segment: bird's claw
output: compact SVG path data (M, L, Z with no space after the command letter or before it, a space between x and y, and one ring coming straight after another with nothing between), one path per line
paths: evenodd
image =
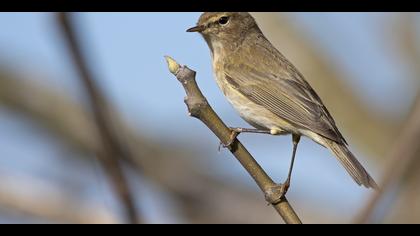
M240 128L228 128L232 131L231 132L228 142L226 144L221 141L218 148L219 152L221 149L221 147L226 148L227 148L231 149L237 137L242 131L242 129Z
M278 204L281 200L286 194L290 186L290 183L287 183L287 182L283 184L277 184L269 188L264 192L265 194L265 198L268 203L273 205Z

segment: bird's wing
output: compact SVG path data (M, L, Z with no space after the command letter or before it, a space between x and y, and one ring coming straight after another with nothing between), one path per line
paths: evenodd
M317 94L305 80L292 64L277 51L274 54L269 52L264 56L266 60L249 60L252 58L244 58L243 53L241 54L241 58L235 58L233 54L224 66L224 70L227 81L239 91L256 103L266 108L281 118L300 128L310 130L320 135L339 143L347 143L338 130L333 119ZM252 57L252 50L246 53ZM253 64L246 63L252 61Z

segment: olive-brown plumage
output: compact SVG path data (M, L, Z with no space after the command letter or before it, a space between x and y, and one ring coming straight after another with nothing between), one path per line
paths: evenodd
M196 27L190 28L188 32L200 32L206 41L211 51L213 62L213 68L217 83L227 98L243 119L258 129L265 130L270 130L272 134L281 133L291 133L295 137L305 136L330 149L357 183L369 187L378 188L375 182L347 147L347 143L337 127L334 120L322 102L320 98L301 74L265 37L250 14L242 12L207 12L202 14ZM294 145L295 149L299 138ZM294 150L292 162L294 158L295 150Z

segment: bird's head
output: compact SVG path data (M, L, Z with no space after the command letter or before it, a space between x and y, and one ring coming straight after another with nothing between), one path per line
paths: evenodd
M246 37L247 33L254 31L260 32L255 20L249 13L245 12L204 12L200 17L196 26L188 29L187 32L199 32L205 39L211 48L216 43L226 46L226 44L232 45L232 46L242 41L242 39Z

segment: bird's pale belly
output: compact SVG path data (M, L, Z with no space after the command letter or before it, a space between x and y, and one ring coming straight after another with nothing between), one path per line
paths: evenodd
M299 131L297 130L287 122L274 114L267 109L253 102L231 86L224 78L224 74L220 75L216 75L216 81L219 87L233 107L238 111L240 116L251 125L258 129L265 129L270 130L275 133L281 133L288 132L299 133Z

